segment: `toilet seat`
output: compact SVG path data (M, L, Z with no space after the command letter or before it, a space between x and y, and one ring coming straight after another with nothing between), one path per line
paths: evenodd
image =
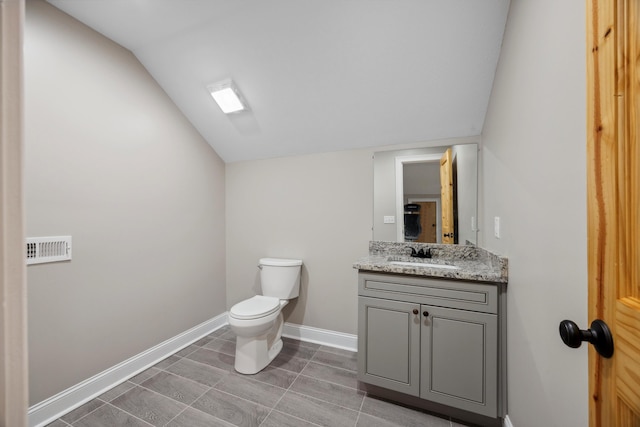
M278 311L281 305L279 298L257 295L253 297L235 304L230 310L230 315L236 319L245 320L255 319L267 316Z

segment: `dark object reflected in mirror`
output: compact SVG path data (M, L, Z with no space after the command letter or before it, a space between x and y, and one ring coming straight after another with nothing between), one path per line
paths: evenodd
M418 239L422 236L423 229L422 229L420 212L421 206L418 204L410 203L412 204L404 204L404 242L423 241Z
M461 141L447 140L453 144L428 147L376 152L374 156L374 203L373 240L404 242L459 244L477 245L477 204L478 144L467 139Z

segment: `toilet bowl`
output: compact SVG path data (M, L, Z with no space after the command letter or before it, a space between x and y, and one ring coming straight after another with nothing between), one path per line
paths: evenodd
M302 260L263 258L259 263L262 290L264 295L257 295L234 305L229 312L229 324L236 337L235 371L244 374L254 374L265 368L281 351L283 344L281 339L283 323L282 308L287 305L289 300L298 297Z

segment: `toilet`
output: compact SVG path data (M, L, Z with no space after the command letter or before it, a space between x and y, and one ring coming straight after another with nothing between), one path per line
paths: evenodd
M235 370L243 374L254 374L265 368L281 351L283 344L281 339L283 323L282 308L287 305L288 301L298 297L299 293L302 260L273 258L261 258L259 262L262 295L258 295L235 304L229 311L229 326L237 336L236 341Z

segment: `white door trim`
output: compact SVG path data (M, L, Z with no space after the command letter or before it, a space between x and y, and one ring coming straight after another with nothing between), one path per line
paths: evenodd
M26 306L26 280L23 181L23 61L22 53L24 14L24 0L0 0L0 222L0 325L0 345L2 356L0 367L0 425L13 426L26 426L28 397Z
M404 164L430 162L435 161L439 162L444 152L439 153L425 154L406 156L396 156L395 159L396 185L396 218L397 242L404 242Z

